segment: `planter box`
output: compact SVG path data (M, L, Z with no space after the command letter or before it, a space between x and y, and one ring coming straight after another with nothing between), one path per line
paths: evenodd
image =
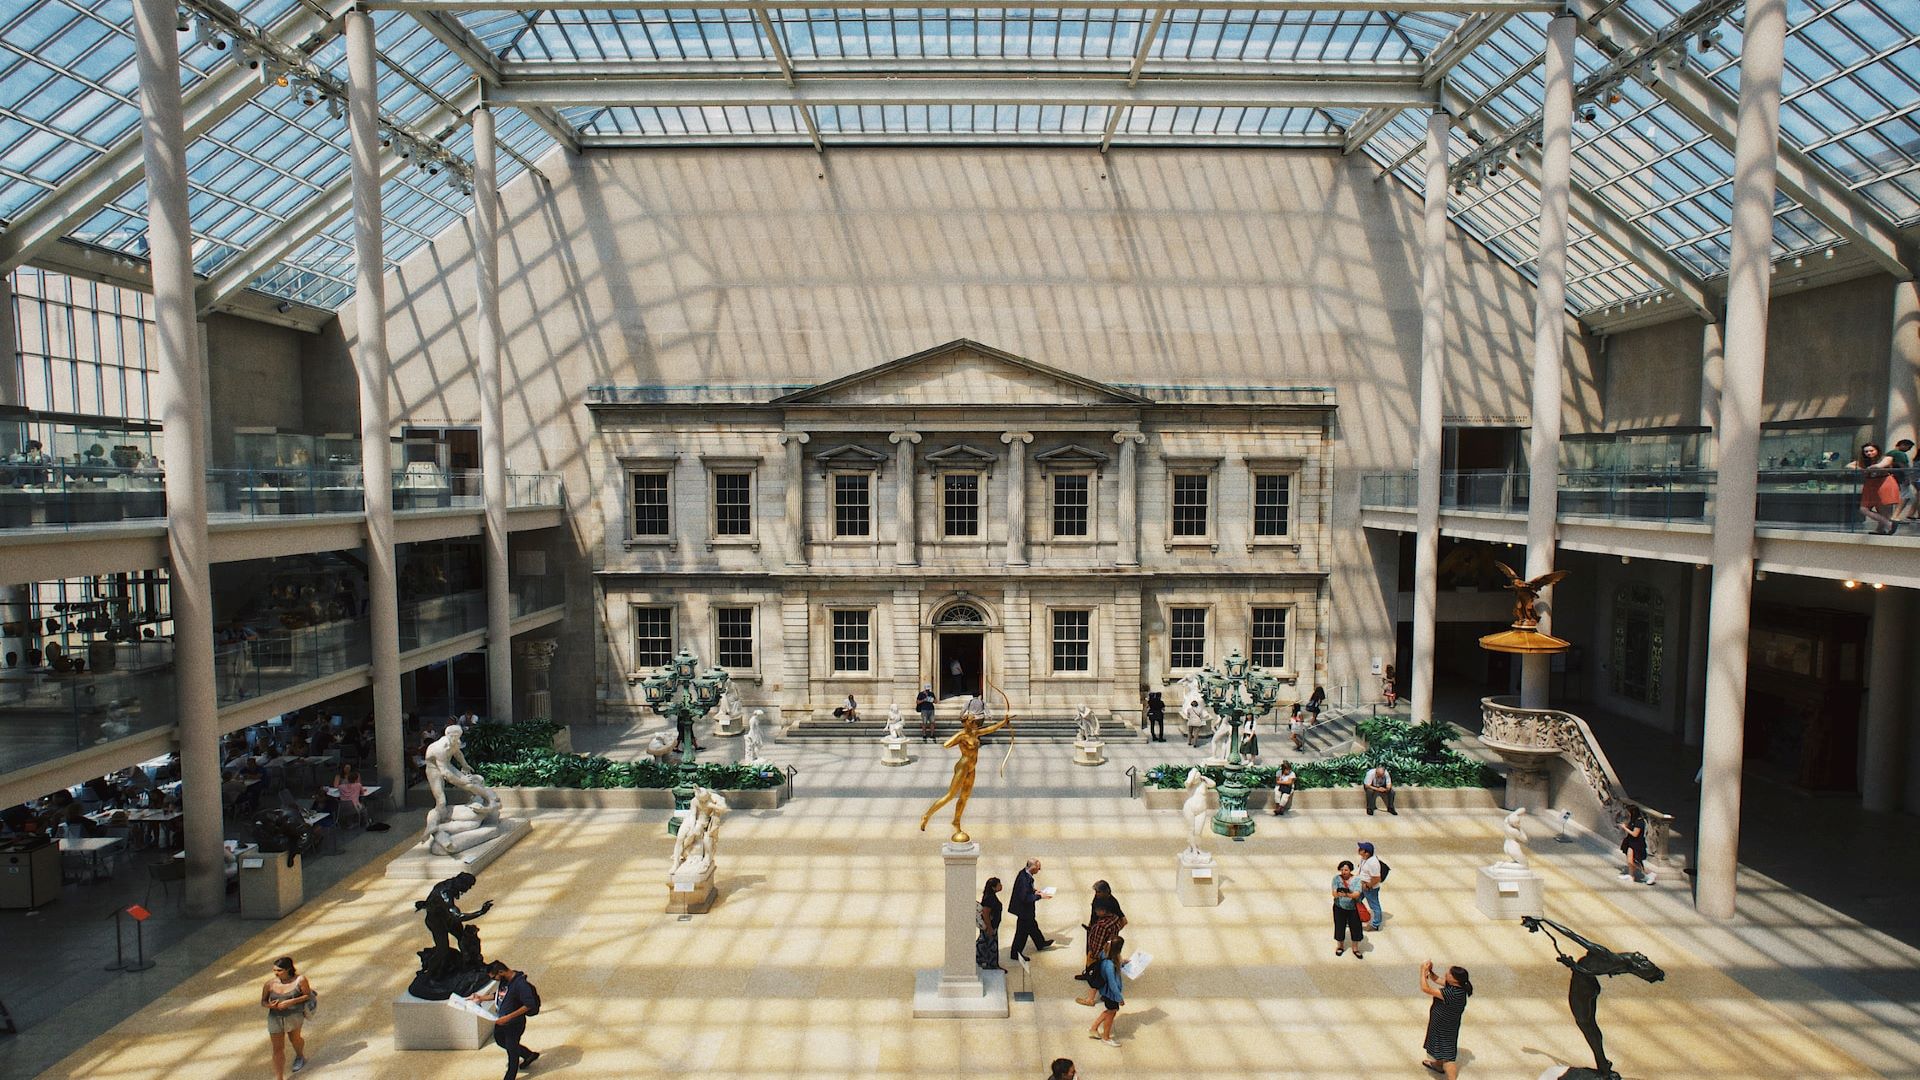
M505 807L511 809L615 809L620 810L671 809L674 804L671 789L655 788L580 789L537 787L503 787L495 789ZM784 785L770 789L724 790L720 792L732 809L775 809L785 804L787 789Z
M1502 790L1497 788L1436 788L1396 787L1396 805L1401 811L1427 809L1500 809ZM1358 784L1348 788L1296 790L1293 810L1364 810L1366 801ZM1142 800L1147 810L1178 810L1186 800L1186 790L1143 789ZM1266 810L1270 806L1272 787L1251 788L1246 802L1250 809ZM1217 791L1209 791L1208 807L1218 808Z

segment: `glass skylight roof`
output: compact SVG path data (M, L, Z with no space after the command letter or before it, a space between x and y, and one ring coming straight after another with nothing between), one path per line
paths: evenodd
M1028 74L1122 86L1137 63L1143 80L1241 78L1246 88L1297 75L1408 77L1468 22L1462 13L1258 10L1173 3L1164 8L781 7L764 9L711 7L554 11L376 12L383 112L467 154L476 73L425 24L435 18L488 53L486 78L723 77L777 86L814 77L904 76L895 102L825 105L646 104L643 90L632 103L500 112L503 182L557 146L550 131L564 124L590 154L596 145L811 144L1024 142L1056 144L1338 146L1366 109L1150 102L1132 105L914 101L911 78L1002 79ZM332 309L352 295L350 217L316 213L347 185L346 130L323 101L307 107L289 90L230 75L244 58L183 33L183 84L189 93L244 95L188 149L195 270L209 276L268 268L251 285L272 295ZM1893 227L1920 225L1920 7L1909 0L1790 0L1783 135ZM137 139L137 93L126 0L23 0L0 18L0 222L19 229L91 163ZM1575 197L1622 219L1705 281L1726 271L1731 150L1649 86L1629 79L1575 128ZM1538 113L1545 14L1510 15L1447 73L1455 104L1478 103L1454 128L1455 159ZM1517 169L1450 198L1453 220L1506 261L1531 275L1538 196ZM1662 294L1661 270L1636 264L1623 244L1583 228L1574 215L1568 307L1582 314ZM396 262L470 211L471 198L445 181L392 161L386 188L387 258ZM227 0L248 23L294 46L323 25L311 61L344 78L337 0ZM71 238L137 259L145 254L145 188L135 181L117 196L90 202ZM1423 169L1424 116L1412 109L1394 116L1364 143L1364 152L1416 189ZM1783 192L1776 209L1776 255L1793 255L1844 241ZM1738 7L1705 52L1691 47L1684 64L1728 93L1738 93ZM1626 0L1612 5L1650 33L1690 10L1689 0ZM1616 45L1582 39L1575 52L1579 77L1603 67ZM235 257L279 233L283 244L238 264Z

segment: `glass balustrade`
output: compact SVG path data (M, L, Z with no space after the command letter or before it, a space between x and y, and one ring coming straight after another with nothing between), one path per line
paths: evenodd
M558 574L513 575L510 581L511 609L513 618L523 617L534 612L558 606L565 602L564 586Z
M173 725L176 718L172 661L152 662L155 649L148 649L150 666L137 670L76 674L8 670L0 676L0 774L16 771L146 731Z
M369 626L365 619L350 619L263 633L252 639L218 646L215 653L218 704L225 706L326 678L370 663Z
M223 515L245 519L361 513L364 505L360 469L347 467L299 465L208 469L208 503L211 516Z
M1503 470L1459 470L1441 472L1440 501L1443 510L1464 510L1501 513L1524 513L1527 508L1529 477L1526 473Z
M476 589L432 597L402 601L399 611L399 649L403 653L435 644L487 626L484 591Z
M564 492L560 475L551 473L509 473L507 487L508 507L513 508L553 507L558 508L564 504Z
M1361 507L1398 508L1412 508L1416 503L1415 491L1418 473L1413 472L1363 474L1361 478Z

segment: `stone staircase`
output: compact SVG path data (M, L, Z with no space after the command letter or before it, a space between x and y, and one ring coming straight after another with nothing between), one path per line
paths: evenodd
M878 719L864 717L854 724L831 718L802 720L787 728L782 736L782 740L847 741L876 743L885 735L886 721L884 710ZM1029 717L1016 714L1013 731L1023 740L1039 742L1072 742L1077 734L1076 722L1070 717ZM1131 741L1139 738L1135 730L1108 722L1102 725L1101 739L1108 741ZM950 716L936 714L936 738L942 742L960 730L958 714ZM902 733L911 743L920 739L920 721L917 713L907 713L903 716ZM1002 731L991 738L997 740L1006 733Z

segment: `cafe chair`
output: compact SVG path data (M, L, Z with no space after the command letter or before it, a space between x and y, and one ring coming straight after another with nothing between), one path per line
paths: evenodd
M163 896L171 894L172 883L181 883L183 894L186 871L186 860L169 858L148 865L149 885L143 906L151 906L151 893L154 884L161 884ZM180 901L176 896L176 905Z

